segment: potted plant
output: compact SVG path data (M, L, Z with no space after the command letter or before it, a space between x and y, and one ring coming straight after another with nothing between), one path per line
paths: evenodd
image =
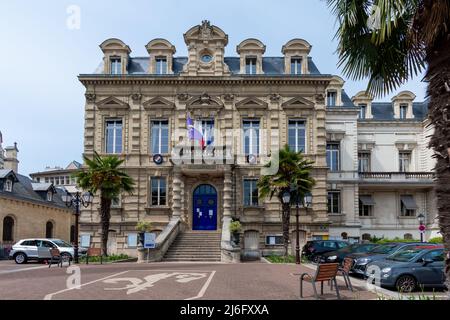
M144 244L144 233L150 231L152 227L151 222L147 221L139 221L136 226L136 230L139 231L139 240L142 245Z
M240 239L239 232L241 231L242 227L240 222L236 220L237 221L232 221L230 224L230 232L232 236L232 242L237 245L239 244Z

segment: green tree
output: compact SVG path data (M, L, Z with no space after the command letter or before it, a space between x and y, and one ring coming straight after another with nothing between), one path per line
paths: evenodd
M92 160L83 155L87 168L80 171L75 174L77 180L78 186L95 194L99 191L100 199L100 212L102 231L102 248L104 255L107 255L107 245L111 214L110 216L111 203L113 199L118 197L124 191L130 193L134 191L134 180L125 172L119 166L125 161L120 159L116 156L109 156L101 157L96 151Z
M287 144L283 149L279 150L279 161L277 174L271 175L267 175L261 176L257 184L259 196L262 200L268 197L271 199L276 195L282 206L282 223L284 246L284 256L288 256L289 233L290 223L290 212L291 206L295 201L298 195L301 200L306 193L310 192L316 181L310 176L313 162L305 158L301 152L295 152L289 149ZM282 196L285 191L291 192L291 204L283 204ZM270 162L264 166L270 168L273 163Z
M429 98L429 118L434 127L434 133L430 140L429 147L433 148L437 162L435 169L437 179L435 187L439 221L447 258L450 250L450 102L450 0L326 0L338 21L337 37L339 42L337 51L340 59L339 63L343 68L344 74L355 80L369 79L367 90L376 97L393 91L409 79L426 69L425 79L428 83L427 94ZM445 271L447 279L447 286L450 287L450 259L446 259Z

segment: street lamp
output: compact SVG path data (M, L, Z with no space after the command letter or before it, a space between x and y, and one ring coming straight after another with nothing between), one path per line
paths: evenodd
M300 251L299 230L299 214L300 196L298 192L297 191L296 204L296 247L295 252L296 250L296 264L300 264L301 262L300 255ZM312 194L308 192L304 196L302 204L303 208L308 209L312 204Z
M423 242L423 233L425 229L424 225L425 219L425 217L423 213L422 213L418 215L417 218L419 222L420 239L421 242Z
M81 192L76 192L74 196L68 192L64 196L63 194L62 199L65 203L67 207L75 207L75 232L74 236L75 240L74 249L74 259L75 263L79 263L78 256L78 237L79 223L80 207L80 203L85 208L89 206L93 201L93 197L92 193L88 192L81 194Z
M282 201L284 205L285 203L285 205L290 203L290 196L291 198L290 192L286 190L286 191L283 192L282 197Z

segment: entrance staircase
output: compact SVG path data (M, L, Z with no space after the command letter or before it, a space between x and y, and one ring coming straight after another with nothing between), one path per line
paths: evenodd
M187 231L179 234L170 247L164 256L163 261L204 261L208 262L221 261L221 231Z

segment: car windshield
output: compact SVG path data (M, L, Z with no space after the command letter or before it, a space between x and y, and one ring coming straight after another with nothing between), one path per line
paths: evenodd
M72 245L71 245L66 242L62 240L56 239L58 240L53 240L51 241L59 247L72 247Z
M370 251L371 253L382 254L389 254L393 252L397 246L398 245L381 245L376 247Z
M406 249L387 257L387 259L396 261L405 262L413 260L418 255L424 250L424 248L418 247L410 247Z

